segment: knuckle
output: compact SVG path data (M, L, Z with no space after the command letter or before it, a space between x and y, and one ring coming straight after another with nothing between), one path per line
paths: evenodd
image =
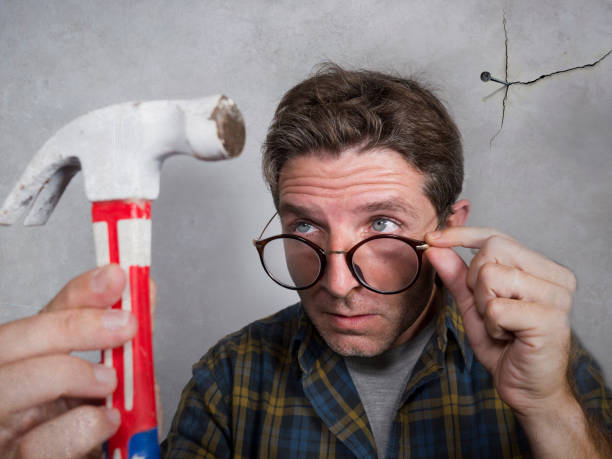
M491 262L487 262L482 265L479 271L478 276L478 282L487 285L491 283L495 278L498 271L498 265Z
M38 425L46 420L50 415L56 411L59 415L63 413L61 403L57 402L50 405L36 405L17 414L19 417L18 421L22 431L28 431L34 428Z
M567 271L567 279L566 284L571 294L575 293L577 288L577 279L575 275L572 271L568 270Z
M487 238L482 245L478 254L480 258L485 260L494 258L495 254L498 250L499 244L498 236L494 235Z
M61 295L64 303L65 304L61 306L72 308L78 305L80 295L76 284L75 280L71 280L64 288L63 295Z
M110 422L104 412L104 408L95 407L90 405L82 405L70 411L66 417L53 419L28 433L19 440L17 448L17 457L26 458L53 457L63 457L70 458L83 457L99 445L115 431L109 426Z
M517 298L523 290L527 287L526 282L526 277L524 272L518 269L510 268L506 268L505 273L509 276L509 280L511 287L512 291L516 293L513 296L513 298Z
M487 239L483 245L483 250L486 251L493 251L497 249L499 247L500 243L500 236L498 235L493 235L488 238Z
M69 337L78 336L83 328L82 311L75 309L70 309L62 312L61 322L61 326L64 332Z
M514 247L518 245L516 241L508 236L501 234L495 234L490 236L485 243L485 246L492 252L497 252L505 248Z
M75 413L78 417L80 422L87 428L91 430L96 429L102 426L106 426L108 422L107 416L102 412L102 408L97 407L89 405L84 405L74 409Z
M75 430L81 437L87 445L81 444L79 449L90 449L95 446L104 441L114 430L108 417L105 413L105 408L91 405L82 405L72 410L73 417L72 424Z
M78 357L69 355L53 355L48 358L48 365L52 370L53 377L50 378L48 387L55 399L67 395L77 382L71 375L80 374L87 370L83 367L88 364Z
M485 320L491 324L497 324L499 321L502 312L503 306L502 302L497 297L488 301L485 307L484 316L485 316Z

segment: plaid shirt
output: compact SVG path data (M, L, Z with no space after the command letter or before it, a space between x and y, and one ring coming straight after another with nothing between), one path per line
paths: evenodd
M330 350L298 304L285 309L270 317L256 322L220 341L193 368L193 377L185 388L167 439L162 444L162 457L179 458L229 457L242 458L377 458L373 435L362 404L342 357ZM510 458L530 455L527 438L510 409L498 396L489 374L475 358L466 338L460 316L453 305L449 304L438 317L435 332L416 365L393 423L386 456L422 458L443 457L463 458L478 457ZM612 395L605 387L600 369L590 355L573 339L573 370L576 377L576 386L584 407L597 417L612 431Z

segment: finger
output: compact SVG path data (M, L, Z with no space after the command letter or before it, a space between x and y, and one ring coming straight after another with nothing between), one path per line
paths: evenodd
M551 282L538 278L518 269L493 263L486 263L480 267L475 284L473 288L474 295L479 312L483 314L488 302L495 298L507 298L521 300L527 302L549 304L555 306L563 311L570 311L573 297L569 290Z
M493 236L498 236L510 239L508 236L494 228L484 227L452 226L433 232L426 234L425 239L430 246L437 247L462 247L478 249L482 247L487 240Z
M464 328L472 346L475 350L480 347L487 345L488 336L484 327L483 321L474 305L474 298L466 283L466 278L468 269L465 263L458 254L451 249L447 248L436 248L430 247L425 253L428 259L434 268L444 284L448 289L455 300L458 309L463 319Z
M76 350L81 351L103 349L117 347L132 338L136 334L137 326L137 321L131 313L116 309L99 310L93 309L72 309L46 313L11 322L0 326L0 365L13 361L41 355L59 353L68 353Z
M518 268L535 276L562 286L574 292L576 288L576 278L569 270L538 253L527 248L511 238L492 228L470 227L450 227L433 233L427 233L426 238L427 243L436 247L454 247L458 246L481 249L472 261L475 268L468 275L468 285L473 289L480 265L492 262Z
M455 299L461 309L465 308L472 302L473 298L472 292L468 288L466 283L467 267L465 263L458 254L451 249L431 247L425 251L425 255Z
M502 236L491 236L482 246L480 250L471 261L467 281L470 288L474 288L480 270L483 265L489 263L495 263L519 269L533 276L558 285L573 293L576 286L576 280L572 272L540 254L525 247L516 241Z
M119 300L122 292L126 284L126 278L125 274L119 265L110 264L85 273L71 280L41 312L47 312L60 310L86 307L103 308L111 306Z
M561 342L565 342L570 332L568 315L560 313L558 309L545 305L504 298L497 298L489 301L485 309L484 319L487 331L493 339L503 339L509 332L529 342L533 347L540 346L551 337Z
M78 399L61 398L45 403L39 404L23 410L14 412L13 414L6 416L2 419L3 426L10 426L14 438L20 437L25 433L38 425L61 415L67 411L85 403L85 399Z
M29 432L22 439L20 443L20 457L54 458L65 458L69 459L82 457L94 449L99 447L102 443L115 433L120 423L118 410L103 407L81 406L39 426Z
M100 364L94 364L75 356L65 355L53 355L55 356L37 357L0 366L0 386L2 390L0 394L0 419L12 413L64 397L97 398L102 398L112 393L117 384L117 377L114 369Z

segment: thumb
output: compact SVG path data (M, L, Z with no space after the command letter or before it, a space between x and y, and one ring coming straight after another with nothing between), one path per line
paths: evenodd
M450 248L429 247L425 253L427 257L439 276L454 298L461 313L472 305L473 301L473 295L467 285L467 277L468 269L465 263L462 259L455 251Z
M467 285L467 278L468 268L464 261L455 251L449 248L443 248L431 247L426 250L427 257L446 287L450 292L455 300L458 310L461 315L465 331L476 355L483 364L486 357L485 352L490 343L483 320L480 316L474 302L474 297Z

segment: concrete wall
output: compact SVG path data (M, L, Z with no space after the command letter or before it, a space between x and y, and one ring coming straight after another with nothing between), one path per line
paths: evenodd
M505 13L508 57L508 80L527 81L558 70L595 62L612 48L612 5L608 0L519 2L481 1L255 1L0 1L0 202L9 192L35 151L64 124L90 110L121 101L195 97L223 92L238 102L247 123L247 143L243 156L230 162L198 163L189 158L174 158L164 166L160 197L153 205L153 276L158 283L159 295L155 341L157 373L162 390L166 429L193 363L222 336L295 300L296 296L270 282L262 270L251 242L274 209L259 170L259 148L276 104L283 92L309 74L317 63L329 59L341 64L417 75L431 82L454 116L464 136L467 174L464 196L473 200L472 225L495 226L574 270L579 280L572 324L612 378L611 338L612 204L612 56L592 67L552 76L530 85L513 85L507 95L504 125L500 132L504 91L495 83L481 83L479 76L483 69L502 79L505 74ZM82 177L75 177L46 227L0 227L0 321L4 321L37 312L67 280L94 265L89 203L84 198Z

